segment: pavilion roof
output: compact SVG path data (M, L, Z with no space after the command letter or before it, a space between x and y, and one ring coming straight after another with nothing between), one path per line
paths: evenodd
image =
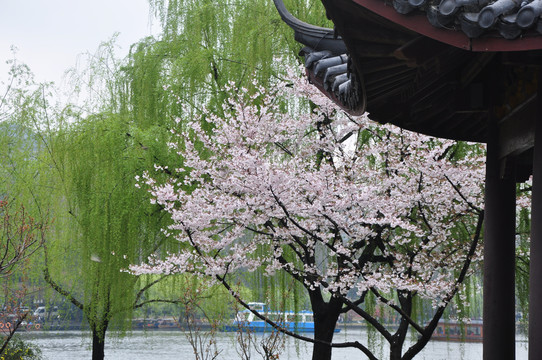
M517 14L514 27L526 23L527 13L539 5L537 1L527 4L506 0L516 4L504 13L495 9L497 5L477 0L475 4L466 3L470 0L438 0L434 3L423 0L396 0L389 2L382 0L322 0L328 16L334 23L334 29L319 28L302 22L288 13L281 0L274 1L284 21L294 29L296 40L306 46L300 52L304 56L308 79L350 114L360 114L367 111L371 119L383 123L391 123L406 129L438 137L486 143L488 112L498 118L504 131L502 156L524 153L525 163L529 164L534 136L539 67L542 63L542 35L538 33L540 18L536 18L530 26L520 31L521 36L511 40L503 37L499 24L513 12ZM478 26L484 31L465 31L461 24L464 17L475 12ZM495 18L490 27L484 28L488 10ZM446 28L439 26L442 16L443 11L447 17Z
M506 51L529 50L541 48L542 38L542 0L393 0L321 0L329 11L335 13L333 19L335 23L343 21L342 15L336 16L341 13L341 9L349 9L354 17L359 15L360 8L364 8L399 25L423 35L464 49L478 51ZM518 41L505 41L514 39Z

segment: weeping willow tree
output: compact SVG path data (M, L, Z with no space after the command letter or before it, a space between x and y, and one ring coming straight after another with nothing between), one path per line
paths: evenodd
M52 211L55 221L47 240L44 261L44 278L54 291L83 311L85 319L92 334L92 359L103 359L106 334L109 329L124 330L129 326L134 310L155 301L176 303L178 298L153 298L149 290L165 277L137 279L122 271L133 260L145 258L154 251L172 249L175 244L166 244L161 230L166 224L158 206L150 203L146 194L135 186L135 177L159 159L167 164L167 155L161 156L167 147L167 128L141 124L134 120L127 105L128 93L120 71L121 61L114 56L114 40L103 44L95 54L90 55L87 67L80 75L78 88L87 93L88 101L80 108L74 108L67 117L38 117L33 124L42 151L40 161L47 166L39 175L40 182L50 184L37 192L48 194L47 205Z
M50 105L50 98L53 90L51 84L45 83L37 83L32 72L28 66L18 61L14 54L14 58L8 61L10 68L6 82L2 83L2 97L0 97L0 161L0 199L7 201L18 206L24 206L26 215L37 222L46 223L50 219L47 202L51 195L51 183L44 180L50 169L50 165L42 161L44 152L39 133L34 130L37 119L42 119L48 116L59 118L65 115L67 109L63 112ZM33 302L38 298L43 288L43 280L41 274L42 253L41 249L36 252L22 272L16 270L9 283L3 282L4 295L11 297L24 288L24 297L17 296L17 304L31 307Z
M57 131L54 141L55 150L51 159L57 168L57 181L62 184L55 210L57 214L56 232L48 243L46 255L45 279L54 289L83 311L93 336L93 359L103 359L105 334L111 324L121 329L132 312L145 301L144 292L150 284L140 283L123 271L131 259L141 259L163 244L160 229L163 224L157 208L148 203L147 199L134 185L134 177L145 156L145 150L129 136L128 122L118 115L105 113L88 117Z
M27 205L30 214L48 215L54 220L46 237L45 256L34 260L31 282L35 281L43 268L44 279L54 291L82 310L93 338L93 359L103 359L106 331L110 328L122 330L128 326L133 310L158 300L175 303L179 298L152 298L149 292L152 286L161 282L162 277L136 279L121 270L136 259L141 260L159 248L166 252L168 247L160 230L164 225L164 219L157 206L149 203L147 195L135 187L135 176L153 164L157 158L167 162L167 156L160 157L160 153L167 147L167 133L165 129L146 128L133 121L127 108L125 87L118 68L121 64L112 53L113 41L103 45L88 64L89 82L77 84L86 91L90 100L82 108L71 104L59 106L52 104L51 84L36 84L29 69L22 65L13 64L11 85L1 104L4 118L1 128L0 144L7 150L0 155L0 195Z

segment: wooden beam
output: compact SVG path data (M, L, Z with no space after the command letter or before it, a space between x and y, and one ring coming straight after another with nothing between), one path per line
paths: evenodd
M516 185L514 176L506 177L502 174L503 161L499 157L498 125L493 117L488 124L488 141L486 169L484 236L483 337L483 360L515 360L515 209ZM514 164L507 164L510 169Z
M511 156L516 156L534 147L535 137L535 119L537 115L537 95L535 94L511 112L499 122L499 139L500 145L499 158L502 159Z
M534 149L533 172L533 188L532 192L531 225L530 258L529 295L529 360L535 360L539 359L542 352L542 344L541 340L542 332L542 98L535 102L537 103L537 112L535 129L536 133L536 144ZM542 89L538 88L538 94L542 97ZM541 75L538 80L542 80Z
M449 50L449 46L443 43L424 36L420 36L415 39L405 44L396 50L395 49L394 56L398 59L408 61L409 66L415 67L423 65L425 63L429 60L439 56L443 53Z

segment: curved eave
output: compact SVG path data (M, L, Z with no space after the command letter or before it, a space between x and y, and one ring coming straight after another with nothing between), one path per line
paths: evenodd
M303 44L312 48L317 51L322 50L328 50L337 56L346 52L346 48L341 38L336 36L333 29L315 26L302 21L294 17L286 8L282 0L274 0L275 6L282 19L288 26L294 30L295 40Z
M274 3L280 16L285 23L292 28L299 31L305 32L314 36L318 36L330 34L333 35L333 29L321 27L316 26L302 21L294 17L286 8L282 0L274 0Z
M542 48L542 37L538 34L526 34L522 37L514 40L508 40L501 37L493 37L487 36L473 39L468 37L460 31L454 30L436 28L429 23L425 14L421 13L416 13L405 15L396 12L394 8L381 0L351 0L355 3L388 20L407 29L433 39L462 49L479 52L510 51L520 51L533 50Z

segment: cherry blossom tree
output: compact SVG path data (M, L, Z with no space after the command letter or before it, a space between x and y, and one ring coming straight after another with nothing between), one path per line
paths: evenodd
M283 331L288 334L314 343L313 359L330 359L332 347L357 347L370 359L376 359L369 346L361 341L333 343L333 331L341 314L353 309L389 343L391 359L411 359L425 346L444 311L456 295L461 295L462 283L481 257L480 240L482 221L483 148L476 145L431 138L392 127L373 124L367 117L352 118L341 113L309 84L294 76L290 82L278 82L271 90L258 87L254 94L230 84L221 115L204 111L189 122L179 119L179 124L189 124L189 130L179 128L177 140L169 145L185 160L179 169L166 169L156 164L155 171L172 173L168 182L157 182L154 173L146 172L138 182L150 191L154 201L170 214L173 223L164 232L183 244L184 251L150 258L147 263L130 266L133 274L190 272L213 278L227 288L240 303L248 308L247 302L232 287L239 273L260 271L268 276L284 271L306 289L314 313L315 327L314 339ZM393 328L386 326L364 303L370 298L391 309L399 320ZM418 320L413 310L415 298L432 303L431 316ZM411 330L419 338L403 353L405 341ZM281 327L269 319L264 319L277 329Z
M31 312L25 305L28 300L30 289L24 281L28 281L28 275L30 258L42 247L47 226L47 221L40 222L28 215L23 205L14 211L12 204L4 197L0 197L0 285L2 289L2 306L0 310L0 358L7 356L7 351L14 335Z

